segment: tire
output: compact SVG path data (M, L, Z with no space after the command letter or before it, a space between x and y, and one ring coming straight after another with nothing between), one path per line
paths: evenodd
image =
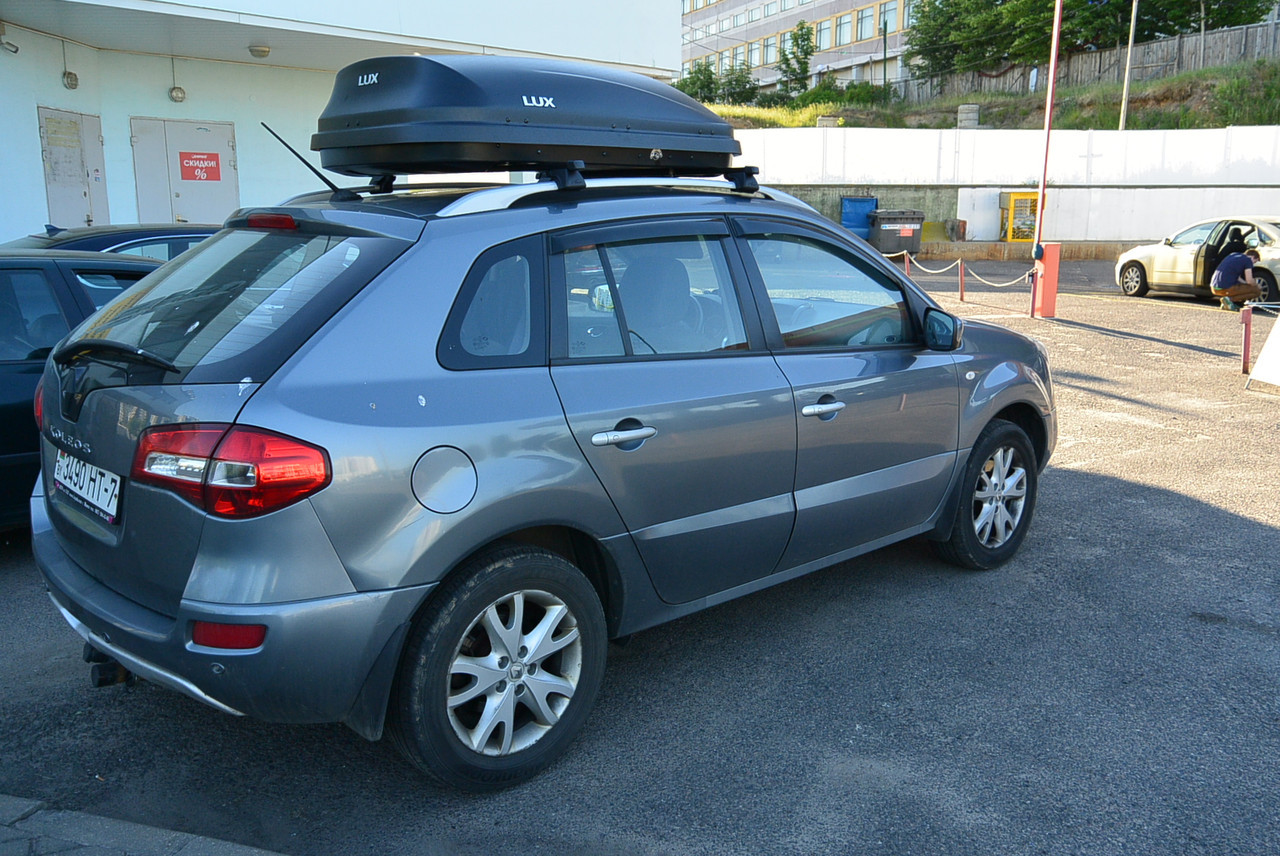
M606 665L607 632L601 603L592 585L574 566L556 554L533 548L507 547L481 554L440 587L417 620L406 644L389 713L389 733L394 744L412 764L438 782L471 792L491 791L511 786L535 776L563 753L576 736L594 703Z
M979 570L991 569L1007 561L1017 552L1031 523L1038 489L1038 469L1030 441L1025 432L1015 424L997 418L986 426L972 448L961 487L962 493L949 540L934 543L938 554L947 561L968 569Z
M1261 289L1260 301L1269 303L1280 302L1280 290L1278 290L1275 276L1270 272L1259 267L1255 266L1253 273L1255 281Z
M1137 262L1129 262L1122 268L1119 278L1119 284L1122 291L1125 295L1135 297L1143 297L1148 293L1149 288L1144 268Z

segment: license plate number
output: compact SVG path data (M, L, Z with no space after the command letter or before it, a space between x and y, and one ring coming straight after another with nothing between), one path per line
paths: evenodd
M90 510L109 523L115 523L121 482L120 476L88 463L60 449L57 455L54 475L57 486L78 499Z

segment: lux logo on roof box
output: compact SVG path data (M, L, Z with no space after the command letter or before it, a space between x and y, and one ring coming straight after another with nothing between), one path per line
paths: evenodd
M555 108L553 97L539 96L532 96L524 95L522 99L523 106L532 107Z
M363 86L378 83L378 73L371 73L360 75L358 79L358 86Z

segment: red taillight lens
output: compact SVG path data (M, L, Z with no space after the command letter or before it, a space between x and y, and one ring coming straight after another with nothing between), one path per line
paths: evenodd
M265 625L253 624L228 624L200 621L194 621L192 628L192 640L194 644L206 647L243 650L260 647L264 642L267 629Z
M39 431L43 431L43 378L41 378L36 389L33 403L35 420Z
M145 430L140 438L131 476L134 480L171 490L211 513L224 517L243 518L269 513L308 496L328 485L331 477L327 455L323 449L283 435L261 429L219 424L197 423L192 425L155 427Z

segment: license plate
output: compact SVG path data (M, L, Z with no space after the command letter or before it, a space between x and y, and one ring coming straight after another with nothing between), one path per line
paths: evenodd
M55 482L58 487L80 500L87 508L109 523L115 523L121 480L119 476L88 463L59 449L55 466Z

